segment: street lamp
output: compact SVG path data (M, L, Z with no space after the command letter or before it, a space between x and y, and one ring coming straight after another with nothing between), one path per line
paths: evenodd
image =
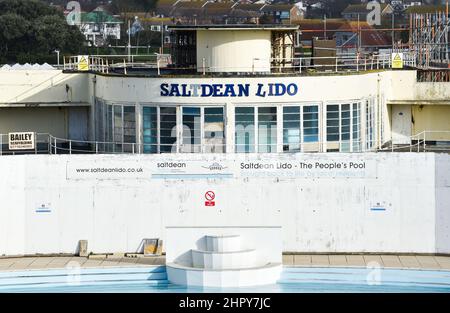
M60 64L60 50L59 50L55 49L57 50L52 51L57 54L57 65L59 68Z

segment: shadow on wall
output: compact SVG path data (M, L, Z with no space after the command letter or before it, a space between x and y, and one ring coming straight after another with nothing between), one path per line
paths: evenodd
M185 252L184 252L174 259L174 263L184 266L191 267L193 267L192 252L193 251L189 250ZM203 236L195 242L196 248L198 250L205 251L207 246L207 242L206 237L208 236Z
M88 89L89 75L84 73L70 73L66 74L59 71L35 71L31 72L25 71L0 72L0 81L7 82L0 87L0 103L55 103L89 103L89 94Z

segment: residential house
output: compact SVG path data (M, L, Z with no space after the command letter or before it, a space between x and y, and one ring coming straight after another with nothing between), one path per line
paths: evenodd
M355 21L359 19L361 21L366 21L368 14L372 11L367 8L367 4L358 4L354 5L351 5L347 6L341 14L342 14L343 18L344 18L351 21ZM384 3L386 4L380 4L381 8L381 16L390 15L393 13L393 7L389 4Z
M327 19L326 21L322 19L303 19L305 20L294 21L293 24L298 25L300 30L299 35L297 42L298 45L305 49L310 49L314 38L325 39L333 39L335 35L335 31L347 23L347 21L343 19Z
M230 0L159 0L154 10L150 15L162 17L170 17L175 19L178 23L198 25L207 24L235 24L258 23L291 24L291 19L303 19L306 12L306 7L300 2L293 4L279 3L281 4L269 4L264 1L251 3L249 0L238 0L234 1Z
M85 35L86 39L91 42L95 46L99 46L103 45L108 37L114 39L120 39L121 35L121 26L123 22L116 17L113 16L107 12L102 10L96 10L88 13L84 12L80 13L80 19L77 21L75 21L75 25L79 27L80 31Z
M353 54L357 53L359 48L359 52L371 53L375 52L383 48L387 48L391 46L391 39L384 33L365 22L348 21L335 31L336 46L339 54Z
M294 7L296 7L291 4L266 4L261 7L260 11L267 17L268 17L268 22L276 24L290 24L291 15L291 11Z

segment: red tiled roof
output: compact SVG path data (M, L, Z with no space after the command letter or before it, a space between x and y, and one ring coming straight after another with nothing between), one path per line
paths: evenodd
M389 40L386 35L382 32L377 30L366 22L358 22L360 23L353 21L349 21L338 29L343 32L347 32L358 33L358 25L361 30L361 44L364 46L380 46L389 45Z
M293 21L293 24L299 25L301 33L301 40L312 40L313 37L318 37L323 38L324 34L324 21L321 19L305 19L303 20ZM334 30L338 29L347 22L343 19L330 19L326 21L327 37L330 38L334 37L335 32Z

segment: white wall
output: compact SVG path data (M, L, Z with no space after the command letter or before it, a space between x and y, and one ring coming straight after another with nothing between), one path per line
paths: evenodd
M83 73L73 74L66 74L59 70L43 70L19 71L0 71L0 105L24 103L44 104L55 103L86 103L89 101L88 90L88 75Z
M434 100L443 100L447 102L447 105L450 98L450 83L446 82L421 82L415 84L414 89L414 100L423 100L427 101Z
M436 249L438 253L449 253L450 249L450 154L437 154L436 157L436 210L437 213L436 218Z
M206 72L252 72L252 68L256 72L270 72L271 44L271 30L262 30L258 31L252 30L202 30L197 30L197 70L202 73L203 58L205 61Z
M355 75L318 76L266 77L240 77L224 78L220 77L176 78L150 78L97 76L95 92L96 96L107 101L130 103L134 104L139 103L190 104L201 104L205 105L234 103L247 104L314 102L350 100L374 97L379 93L389 95L389 90L386 86L390 81L390 72ZM250 97L173 97L161 96L160 86L162 83L175 84L228 84L250 84ZM294 96L272 96L260 97L255 95L260 83L266 88L269 83L280 83L287 84L294 83L298 85L298 93ZM405 72L405 76L411 76L414 72Z
M393 252L450 253L447 173L450 167L450 157L426 153L326 154L263 155L143 155L27 156L1 157L0 162L0 195L2 202L0 209L0 254L14 255L42 253L74 253L79 239L89 240L89 252L132 252L137 250L142 239L160 237L165 239L165 226L266 226L283 225L283 251L308 252ZM365 169L300 169L300 162L314 165L332 162L365 164ZM252 162L264 164L284 163L292 166L291 170L273 169L262 170L241 169L241 163L248 164ZM114 168L136 169L140 172L80 174L76 168ZM214 208L205 206L204 193L212 189L216 195ZM168 162L184 163L186 167L173 169L157 166ZM214 161L224 165L223 171L207 169ZM52 212L36 212L43 205ZM228 174L228 178L217 178L219 173ZM435 180L435 174L442 172L440 178Z

